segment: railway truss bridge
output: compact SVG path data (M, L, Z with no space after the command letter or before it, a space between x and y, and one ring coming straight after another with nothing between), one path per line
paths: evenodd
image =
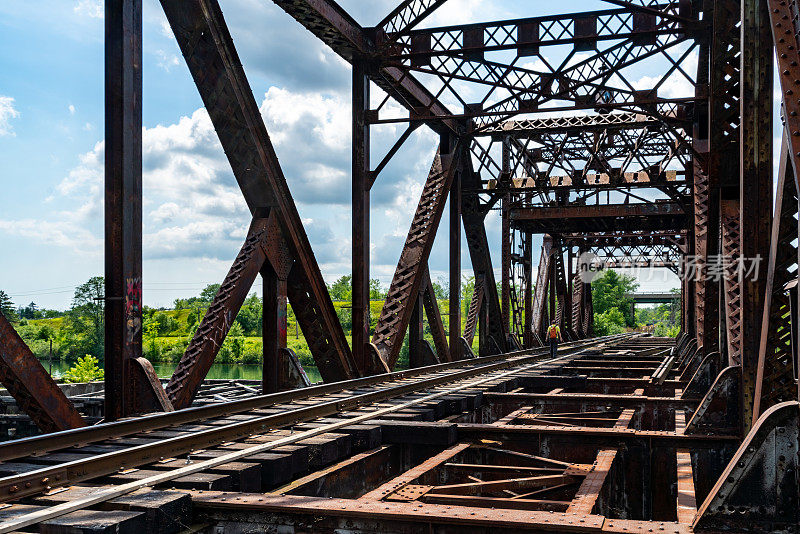
M277 157L217 0L160 1L253 218L245 241L171 379L162 383L142 354L142 0L106 0L105 383L94 399L104 418L96 425L86 412L88 393L72 395L50 377L6 319L0 314L0 379L14 405L40 429L34 435L0 443L0 532L520 532L797 532L800 528L800 409L797 375L798 179L800 175L800 14L796 0L598 0L594 11L579 11L569 2L523 18L450 25L439 16L448 0L404 0L374 26L361 23L332 0L274 0L290 24L301 24L352 66L352 341L344 335ZM370 189L418 128L433 130L439 140L384 306L372 330L369 306ZM596 338L587 255L603 268L665 268L680 276L681 333L675 340L631 333ZM204 380L233 321L257 278L263 285L263 380L258 384L216 385ZM444 317L433 291L429 267L435 238L446 215L449 250L449 307ZM324 382L310 386L286 342L286 303L290 303ZM475 291L462 318L462 239L475 277ZM372 158L371 135L383 127L399 133L382 158ZM543 345L544 330L554 320L566 337L554 358ZM780 103L780 123L776 187L773 183L773 108ZM405 337L409 336L409 370L396 369ZM499 218L501 243L491 243L487 226Z

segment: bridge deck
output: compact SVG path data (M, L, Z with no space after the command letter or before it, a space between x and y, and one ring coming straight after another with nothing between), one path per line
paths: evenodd
M687 532L696 505L710 489L704 481L715 480L740 443L734 436L689 434L683 430L701 399L684 395L687 374L670 351L672 340L627 335L565 344L554 360L543 349L464 361L265 396L257 396L0 444L0 499L10 504L0 511L0 533L38 524L41 531L72 529L87 531L102 525L120 532L176 532L198 525L257 530L273 525L291 525L294 531L329 532L344 525L357 530L387 532L468 526L481 530L632 531L657 521L669 532ZM705 472L693 475L689 454L700 459Z

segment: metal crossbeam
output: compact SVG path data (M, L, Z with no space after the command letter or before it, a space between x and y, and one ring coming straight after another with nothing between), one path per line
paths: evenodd
M25 343L5 316L0 311L0 382L16 401L19 408L30 417L42 432L52 432L77 428L85 426L83 419L76 409Z
M274 207L282 235L299 272L289 286L289 298L300 297L309 317L309 324L315 324L314 334L321 336L314 357L318 362L324 379L334 381L357 376L360 372L355 366L346 340L281 168L216 0L195 0L190 3L162 0L162 6L191 72L251 212Z

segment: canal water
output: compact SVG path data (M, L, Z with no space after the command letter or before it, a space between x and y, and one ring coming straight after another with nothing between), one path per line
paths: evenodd
M262 376L262 366L255 364L213 364L206 378L213 379L254 380L261 380ZM169 378L172 374L177 364L173 363L156 363L152 365L160 378ZM52 374L57 377L69 369L70 364L66 362L54 361L52 364ZM308 366L305 369L307 375L312 383L321 382L321 375L316 367ZM47 361L41 361L47 370L49 366Z

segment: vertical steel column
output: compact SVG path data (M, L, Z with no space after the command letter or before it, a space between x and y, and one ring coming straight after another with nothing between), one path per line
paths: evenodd
M485 356L493 353L492 348L489 343L489 308L486 296L486 292L484 289L484 294L482 299L479 303L477 312L478 324L479 350L479 356ZM483 282L485 288L486 282Z
M141 356L142 346L142 83L142 0L107 0L105 4L105 266L105 420L110 421L129 415L132 410L130 361Z
M287 347L287 280L279 277L269 262L265 262L261 272L263 287L262 337L263 347L262 394L273 393L284 389L282 374L281 349Z
M509 204L510 198L510 194L505 194L502 199L501 204L501 309L501 313L503 322L509 329L510 321L510 313L511 278L512 274L511 255L511 250L512 246L511 242L510 209Z
M424 358L422 350L422 343L424 339L424 333L423 312L424 310L422 292L413 303L413 309L408 329L409 347L409 368L415 368L424 366Z
M461 226L461 178L462 170L458 170L454 177L450 193L449 244L449 345L452 362L461 359L461 343L459 339L461 335Z
M525 241L525 258L524 271L525 283L524 306L524 324L523 329L525 349L534 346L532 329L533 317L533 280L532 276L533 244L533 237L531 233L526 232L524 237Z
M364 374L369 367L367 346L370 338L369 280L370 262L369 240L370 218L370 135L367 114L370 103L370 84L364 60L356 58L353 62L352 73L353 80L352 95L352 346L354 363L360 373Z
M774 52L768 4L763 0L743 0L741 32L741 77L740 180L741 206L740 253L744 262L765 261L769 257L772 209L772 115L773 57ZM741 272L741 339L744 407L743 418L746 431L750 428L753 413L761 327L766 283L766 277L762 271L758 277L746 276Z
M507 193L502 196L501 203L501 314L503 323L509 330L510 320L510 288L512 272L511 271L511 257L512 239L510 221L510 194ZM508 180L510 173L510 138L504 137L502 145L502 172L501 181Z
M549 264L547 282L549 295L548 316L548 320L545 326L545 332L550 322L557 320L557 307L556 274L556 255L560 250L555 239L554 240L554 245L550 254L551 256Z

